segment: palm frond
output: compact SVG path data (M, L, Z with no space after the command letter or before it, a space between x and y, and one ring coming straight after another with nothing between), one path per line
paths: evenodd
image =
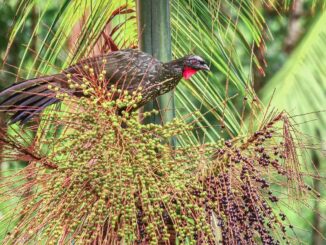
M275 88L275 93L272 99L272 105L280 109L284 109L290 112L294 115L300 115L297 120L297 123L300 124L301 131L311 136L319 138L326 139L326 133L325 129L326 121L326 74L325 70L326 64L326 12L324 11L316 20L311 29L291 56L282 68L267 84L261 91L261 96L264 101L269 101Z
M197 76L189 82L188 81L179 86L176 94L178 107L185 109L178 113L191 113L197 105L201 107L201 112L208 114L201 117L207 117L204 121L205 128L205 135L208 140L219 138L221 133L221 127L226 127L231 135L236 135L244 129L240 124L241 120L241 116L230 97L236 96L241 97L245 96L252 100L255 96L254 92L251 88L251 77L250 66L245 68L239 59L240 53L245 55L248 61L252 60L255 65L260 66L256 58L252 53L251 49L254 44L260 45L262 38L262 30L265 25L263 18L255 7L253 1L243 1L239 2L229 1L210 1L206 2L197 0L187 1L174 0L171 5L172 19L171 17L174 56L180 56L190 52L197 52L210 61L213 73L207 77L203 75ZM197 126L203 129L203 125L199 124ZM212 120L206 120L209 115ZM191 95L192 99L185 99Z
M135 18L130 18L134 13L127 12L118 18L112 18L112 15L121 5L126 4L132 8L134 5L133 1L115 1L111 0L99 1L65 1L58 3L50 1L45 4L37 0L32 1L28 0L23 0L20 4L20 8L24 9L15 23L10 36L7 52L8 53L17 33L23 29L23 24L26 18L30 13L31 9L41 4L39 16L37 24L27 45L19 67L21 69L26 65L25 61L26 55L30 50L30 45L33 39L41 33L41 29L48 28L48 30L41 40L40 48L36 52L33 67L28 75L34 70L41 74L49 72L50 68L49 64L55 64L64 67L89 54L93 48L100 34L107 26L109 20L115 23L112 28L119 26L124 32L123 38L115 32L114 37L120 45L129 46L129 42L134 43L136 30ZM50 23L47 23L45 19L45 13L52 9L56 9L56 13ZM72 37L73 29L79 24L83 24L82 32L77 37ZM73 47L67 47L67 42L73 38L76 39ZM67 50L71 53L67 56Z

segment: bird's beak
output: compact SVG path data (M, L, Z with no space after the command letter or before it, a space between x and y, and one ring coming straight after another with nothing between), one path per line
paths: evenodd
M208 64L207 66L206 64L202 66L201 69L206 71L210 71L210 67L209 69Z

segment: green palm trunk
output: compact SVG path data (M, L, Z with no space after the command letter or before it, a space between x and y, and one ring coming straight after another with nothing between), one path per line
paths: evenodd
M139 45L141 50L152 55L156 58L164 62L172 60L171 47L170 15L170 0L138 0L137 3L138 28L139 36ZM173 119L175 115L174 96L173 91L163 95L144 106L144 111L150 111L154 109L159 110L159 114L150 118L145 120L145 123L165 123Z

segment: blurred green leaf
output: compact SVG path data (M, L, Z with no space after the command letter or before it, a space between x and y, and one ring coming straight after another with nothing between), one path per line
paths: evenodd
M320 143L320 139L326 140L326 130L324 129L326 124L326 35L326 12L324 11L316 20L310 31L305 37L286 62L284 66L272 78L261 91L261 99L267 103L271 98L272 100L272 105L281 110L286 110L292 114L299 116L293 118L299 125L299 129L307 135L312 136L311 141ZM272 94L275 89L275 92L272 98ZM316 142L314 139L318 139Z

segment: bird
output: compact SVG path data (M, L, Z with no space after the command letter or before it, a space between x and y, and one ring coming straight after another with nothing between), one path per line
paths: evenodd
M210 69L208 65L202 57L192 54L167 62L162 62L155 58L151 55L136 49L126 49L124 50L114 51L107 54L96 56L82 60L59 73L52 75L38 77L20 82L16 83L0 92L0 111L11 114L8 123L13 124L18 122L25 125L29 120L37 115L47 107L61 101L55 94L53 87L57 87L61 90L73 96L81 97L86 95L79 90L71 87L67 81L68 77L77 84L82 84L82 78L91 74L93 78L97 79L102 75L108 81L106 85L109 91L112 85L118 89L132 93L141 87L141 100L134 109L138 109L153 99L174 89L182 78L188 79L199 71L209 71Z

